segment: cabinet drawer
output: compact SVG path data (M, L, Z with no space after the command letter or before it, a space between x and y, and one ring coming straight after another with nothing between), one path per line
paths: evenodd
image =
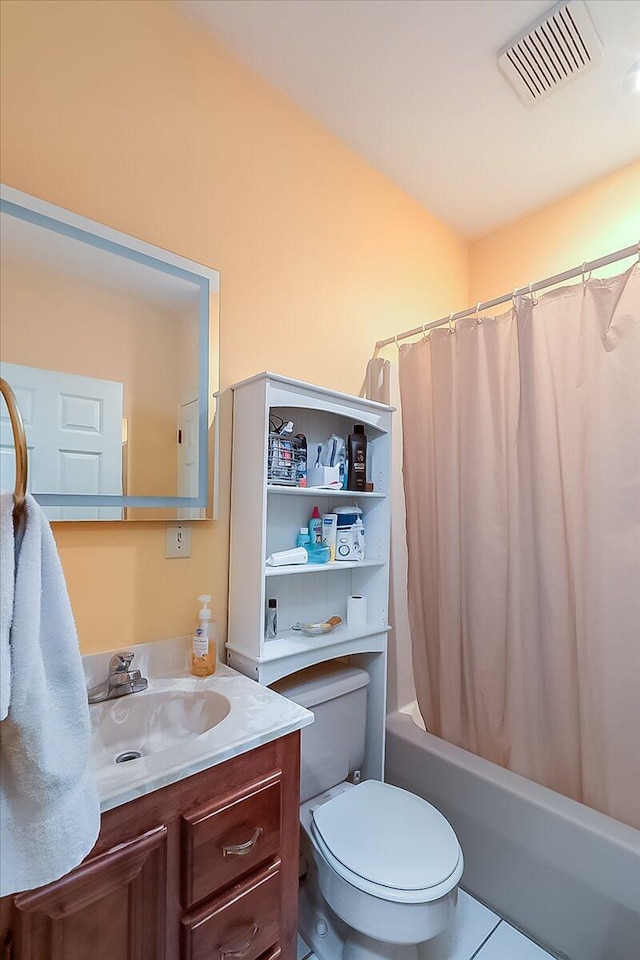
M227 895L208 904L182 919L182 960L256 960L268 951L266 957L277 956L278 952L268 950L278 944L280 923L280 860L254 875L241 885L236 885Z
M217 892L277 854L280 846L281 784L278 773L228 797L222 801L186 815L182 818L183 854L182 886L181 895L184 907L188 907Z
M280 946L277 944L272 947L261 956L258 960L280 960L282 953Z

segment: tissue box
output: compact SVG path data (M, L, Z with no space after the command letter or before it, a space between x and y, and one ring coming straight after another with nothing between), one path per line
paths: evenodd
M314 466L308 468L307 477L307 487L324 487L336 490L340 488L339 466Z

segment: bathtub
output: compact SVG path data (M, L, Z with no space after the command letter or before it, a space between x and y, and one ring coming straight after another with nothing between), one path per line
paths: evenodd
M386 780L422 796L443 812L457 833L466 859L462 887L520 928L554 955L572 960L640 960L640 831L632 828L427 733L415 704L387 716Z

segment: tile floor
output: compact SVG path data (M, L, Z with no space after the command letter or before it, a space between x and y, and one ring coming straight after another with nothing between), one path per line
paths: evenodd
M423 960L553 960L552 956L494 913L464 891L460 891L457 909L454 920L444 932L430 942ZM300 937L298 941L298 960L316 960Z

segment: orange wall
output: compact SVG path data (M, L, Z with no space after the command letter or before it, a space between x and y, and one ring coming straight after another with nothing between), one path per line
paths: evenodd
M356 393L375 340L541 277L640 239L640 163L477 241L470 246L244 66L165 0L2 0L1 98L2 181L221 270L221 383L223 388L264 368ZM99 650L183 633L191 627L198 594L211 591L224 634L227 585L230 397L223 396L220 520L193 524L192 555L188 560L164 560L165 526L161 523L57 524L55 530L84 651Z
M637 244L640 239L640 160L556 202L538 210L472 243L470 247L470 304L499 296L515 288L569 269L585 261L599 258L618 249ZM603 269L605 274L623 270L629 265L629 261Z
M164 0L31 0L2 2L1 112L2 180L8 184L221 270L221 387L264 369L357 393L374 340L440 315L467 300L467 244L282 96L230 56L210 37ZM191 560L164 560L164 524L58 524L55 530L84 651L97 650L180 634L190 629L199 593L212 592L217 616L224 619L227 585L229 459L229 398L225 396L221 449L221 516L217 522L194 523Z

